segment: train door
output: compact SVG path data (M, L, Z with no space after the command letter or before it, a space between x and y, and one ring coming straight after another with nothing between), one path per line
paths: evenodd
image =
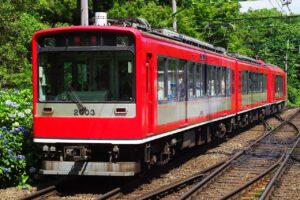
M206 99L206 66L204 63L196 62L188 62L186 66L187 86L186 90L187 90L186 96L187 102L187 108L186 106L187 112L187 118L191 118L202 117L203 115L207 115L208 111L208 107Z

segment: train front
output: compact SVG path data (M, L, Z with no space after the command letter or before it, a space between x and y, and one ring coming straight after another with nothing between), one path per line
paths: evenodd
M136 85L138 81L136 77L137 72L136 65L136 37L137 31L128 28L108 27L92 27L74 27L58 28L40 31L33 36L33 62L34 142L41 143L43 155L42 174L65 175L89 175L112 176L132 176L140 171L140 164L138 160L140 152L136 146L132 147L132 141L141 137L142 130L136 98L137 94Z

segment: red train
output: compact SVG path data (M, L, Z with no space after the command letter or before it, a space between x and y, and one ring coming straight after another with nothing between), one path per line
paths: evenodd
M43 30L35 33L32 40L33 64L34 141L42 144L44 158L41 173L46 174L118 176L130 176L140 173L144 167L166 163L180 150L216 140L237 129L248 125L282 109L285 105L286 97L286 73L277 66L236 54L228 54L225 50L186 36L164 29L149 29L146 24L137 26L132 22L133 27L123 26L75 26Z

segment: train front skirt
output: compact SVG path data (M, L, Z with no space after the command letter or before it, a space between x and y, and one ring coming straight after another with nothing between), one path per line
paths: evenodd
M40 174L53 175L80 175L101 176L133 176L141 172L140 162L95 162L73 161L46 161L48 160L42 162L42 169L40 169Z

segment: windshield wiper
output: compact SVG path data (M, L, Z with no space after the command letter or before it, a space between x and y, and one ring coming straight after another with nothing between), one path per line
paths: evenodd
M75 102L79 108L79 110L85 111L87 108L83 105L81 101L75 92L75 90L71 87L73 86L69 85L69 91L68 91L70 95L72 100L74 101L72 102Z

